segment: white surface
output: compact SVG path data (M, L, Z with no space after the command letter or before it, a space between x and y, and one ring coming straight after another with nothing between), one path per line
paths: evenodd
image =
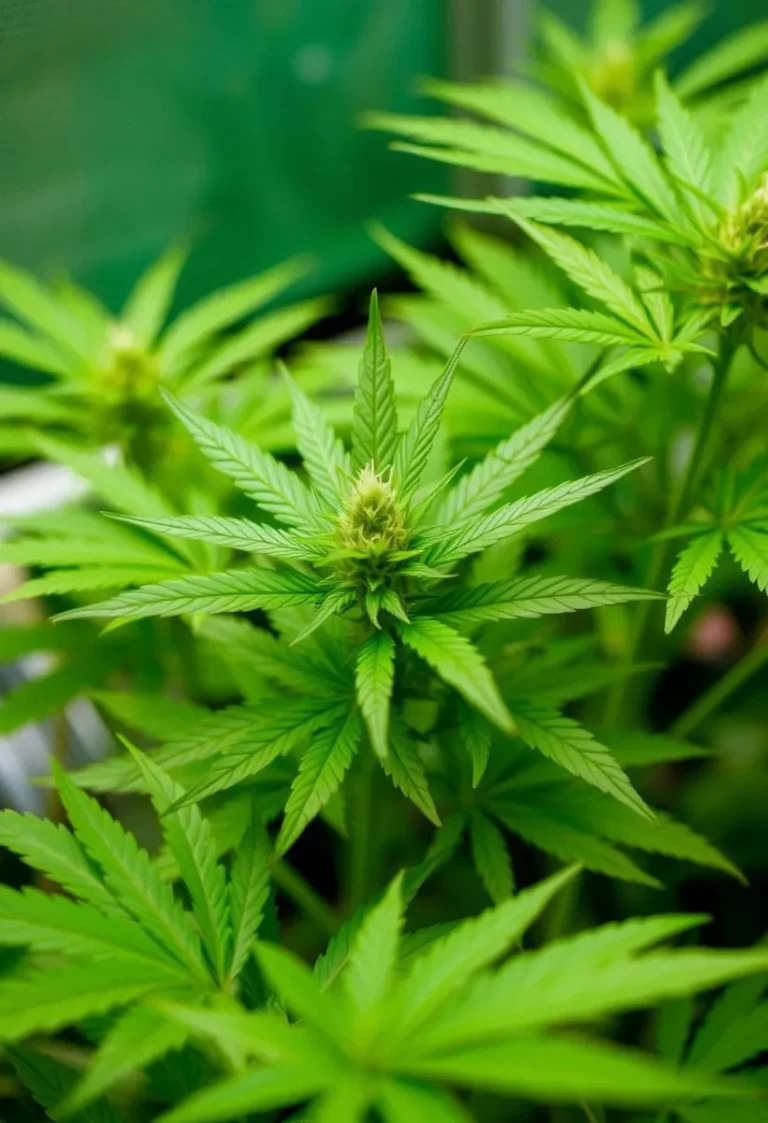
M87 494L88 485L64 466L47 463L35 463L6 473L0 477L0 517L31 514L59 508ZM0 537L8 532L0 526Z
M7 536L9 528L2 526L2 518L52 511L75 501L88 492L88 485L64 466L40 462L15 469L0 476L0 540ZM6 803L21 810L43 813L43 793L29 783L30 778L47 772L50 747L50 727L29 723L7 737L0 737L0 786ZM93 724L99 720L89 702L78 700L68 708L68 720L73 726L84 725L88 735L93 735ZM42 664L31 668L33 677L48 670L49 660L43 659ZM92 745L104 745L103 727L100 738L93 737Z

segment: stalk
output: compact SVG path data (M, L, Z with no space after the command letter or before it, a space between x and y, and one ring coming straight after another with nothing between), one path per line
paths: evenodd
M768 638L763 638L717 682L678 717L670 728L670 735L685 739L717 708L752 676L768 663Z
M724 336L703 412L700 419L694 444L684 474L668 508L664 529L674 526L689 508L725 385L733 356L738 344L736 333L732 331ZM629 666L645 655L650 635L653 601L644 601L639 603L625 661ZM670 540L664 539L654 543L644 587L653 590L659 589L668 570L673 544ZM619 724L626 715L629 681L625 678L617 684L608 702L606 720L607 725ZM637 679L633 684L637 690Z

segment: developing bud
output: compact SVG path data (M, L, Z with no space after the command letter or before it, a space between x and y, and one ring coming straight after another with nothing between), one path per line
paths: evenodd
M744 260L750 271L760 274L768 271L768 174L765 174L759 188L735 211L726 218L721 229L721 240L728 250L738 255Z
M408 536L404 512L390 479L376 472L370 463L360 471L338 522L338 542L341 549L380 555L399 552L406 547Z
M102 369L103 387L106 397L112 401L121 402L143 399L151 395L155 390L158 380L158 373L154 361L129 327L123 323L117 322L110 325L107 341L107 347Z
M379 612L385 611L404 619L406 614L400 599L404 587L399 569L406 558L409 538L405 512L390 478L375 471L371 463L360 471L337 522L336 541L339 552L336 562L337 574L343 585L355 592L366 615L375 626L379 627Z
M631 48L624 40L613 39L604 44L602 51L591 68L588 77L590 86L599 97L622 112L630 107L637 94L637 76L635 62Z

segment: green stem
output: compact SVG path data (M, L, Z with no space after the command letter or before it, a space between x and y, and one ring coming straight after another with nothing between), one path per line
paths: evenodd
M670 735L681 738L686 738L717 708L733 693L738 689L753 675L768 663L768 638L759 642L717 682L676 719L670 729Z
M735 334L728 333L723 339L720 353L714 368L712 381L685 472L669 506L664 529L674 526L684 516L690 505L726 381L732 358L738 344ZM656 602L649 600L639 603L625 659L628 665L634 663L647 647L652 619L652 609ZM656 542L650 560L645 585L649 590L656 590L662 585L668 569L673 542L667 538ZM625 715L630 680L626 678L619 682L609 700L606 724L617 724ZM637 690L637 680L633 679L634 689Z
M278 860L273 863L271 872L274 881L293 901L329 935L334 936L338 930L340 924L333 912L322 898L302 876L291 866L283 860Z
M364 746L359 756L359 766L353 791L354 805L350 807L350 855L348 889L348 911L351 916L364 903L368 896L369 879L372 850L372 828L374 763L373 752L370 746Z

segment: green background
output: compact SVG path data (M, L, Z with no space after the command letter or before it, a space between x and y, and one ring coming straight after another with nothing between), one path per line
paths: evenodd
M445 73L443 10L440 0L57 0L0 0L0 255L49 277L67 271L116 307L139 271L175 238L191 238L194 249L179 295L180 303L298 253L311 253L321 264L307 287L316 291L363 281L383 260L365 232L365 222L377 217L402 235L423 242L433 236L441 215L405 198L416 185L442 191L446 172L389 152L385 136L357 128L358 114L372 108L422 112L428 108L414 94L419 75Z
M189 239L194 249L179 292L179 304L298 253L312 253L319 265L303 291L363 288L385 261L366 234L365 223L375 217L412 242L435 243L442 213L406 199L409 190L445 191L450 173L439 165L388 151L386 136L357 128L358 114L370 108L417 112L440 110L415 96L418 76L460 70L462 77L485 74L519 53L516 45L502 43L495 29L531 26L519 0L0 0L0 254L45 276L68 272L116 308L139 272L174 239ZM727 32L765 14L764 0L717 1L705 26L685 53L696 53ZM574 23L584 23L587 0L550 0L550 6ZM648 16L664 7L662 0L648 0Z

